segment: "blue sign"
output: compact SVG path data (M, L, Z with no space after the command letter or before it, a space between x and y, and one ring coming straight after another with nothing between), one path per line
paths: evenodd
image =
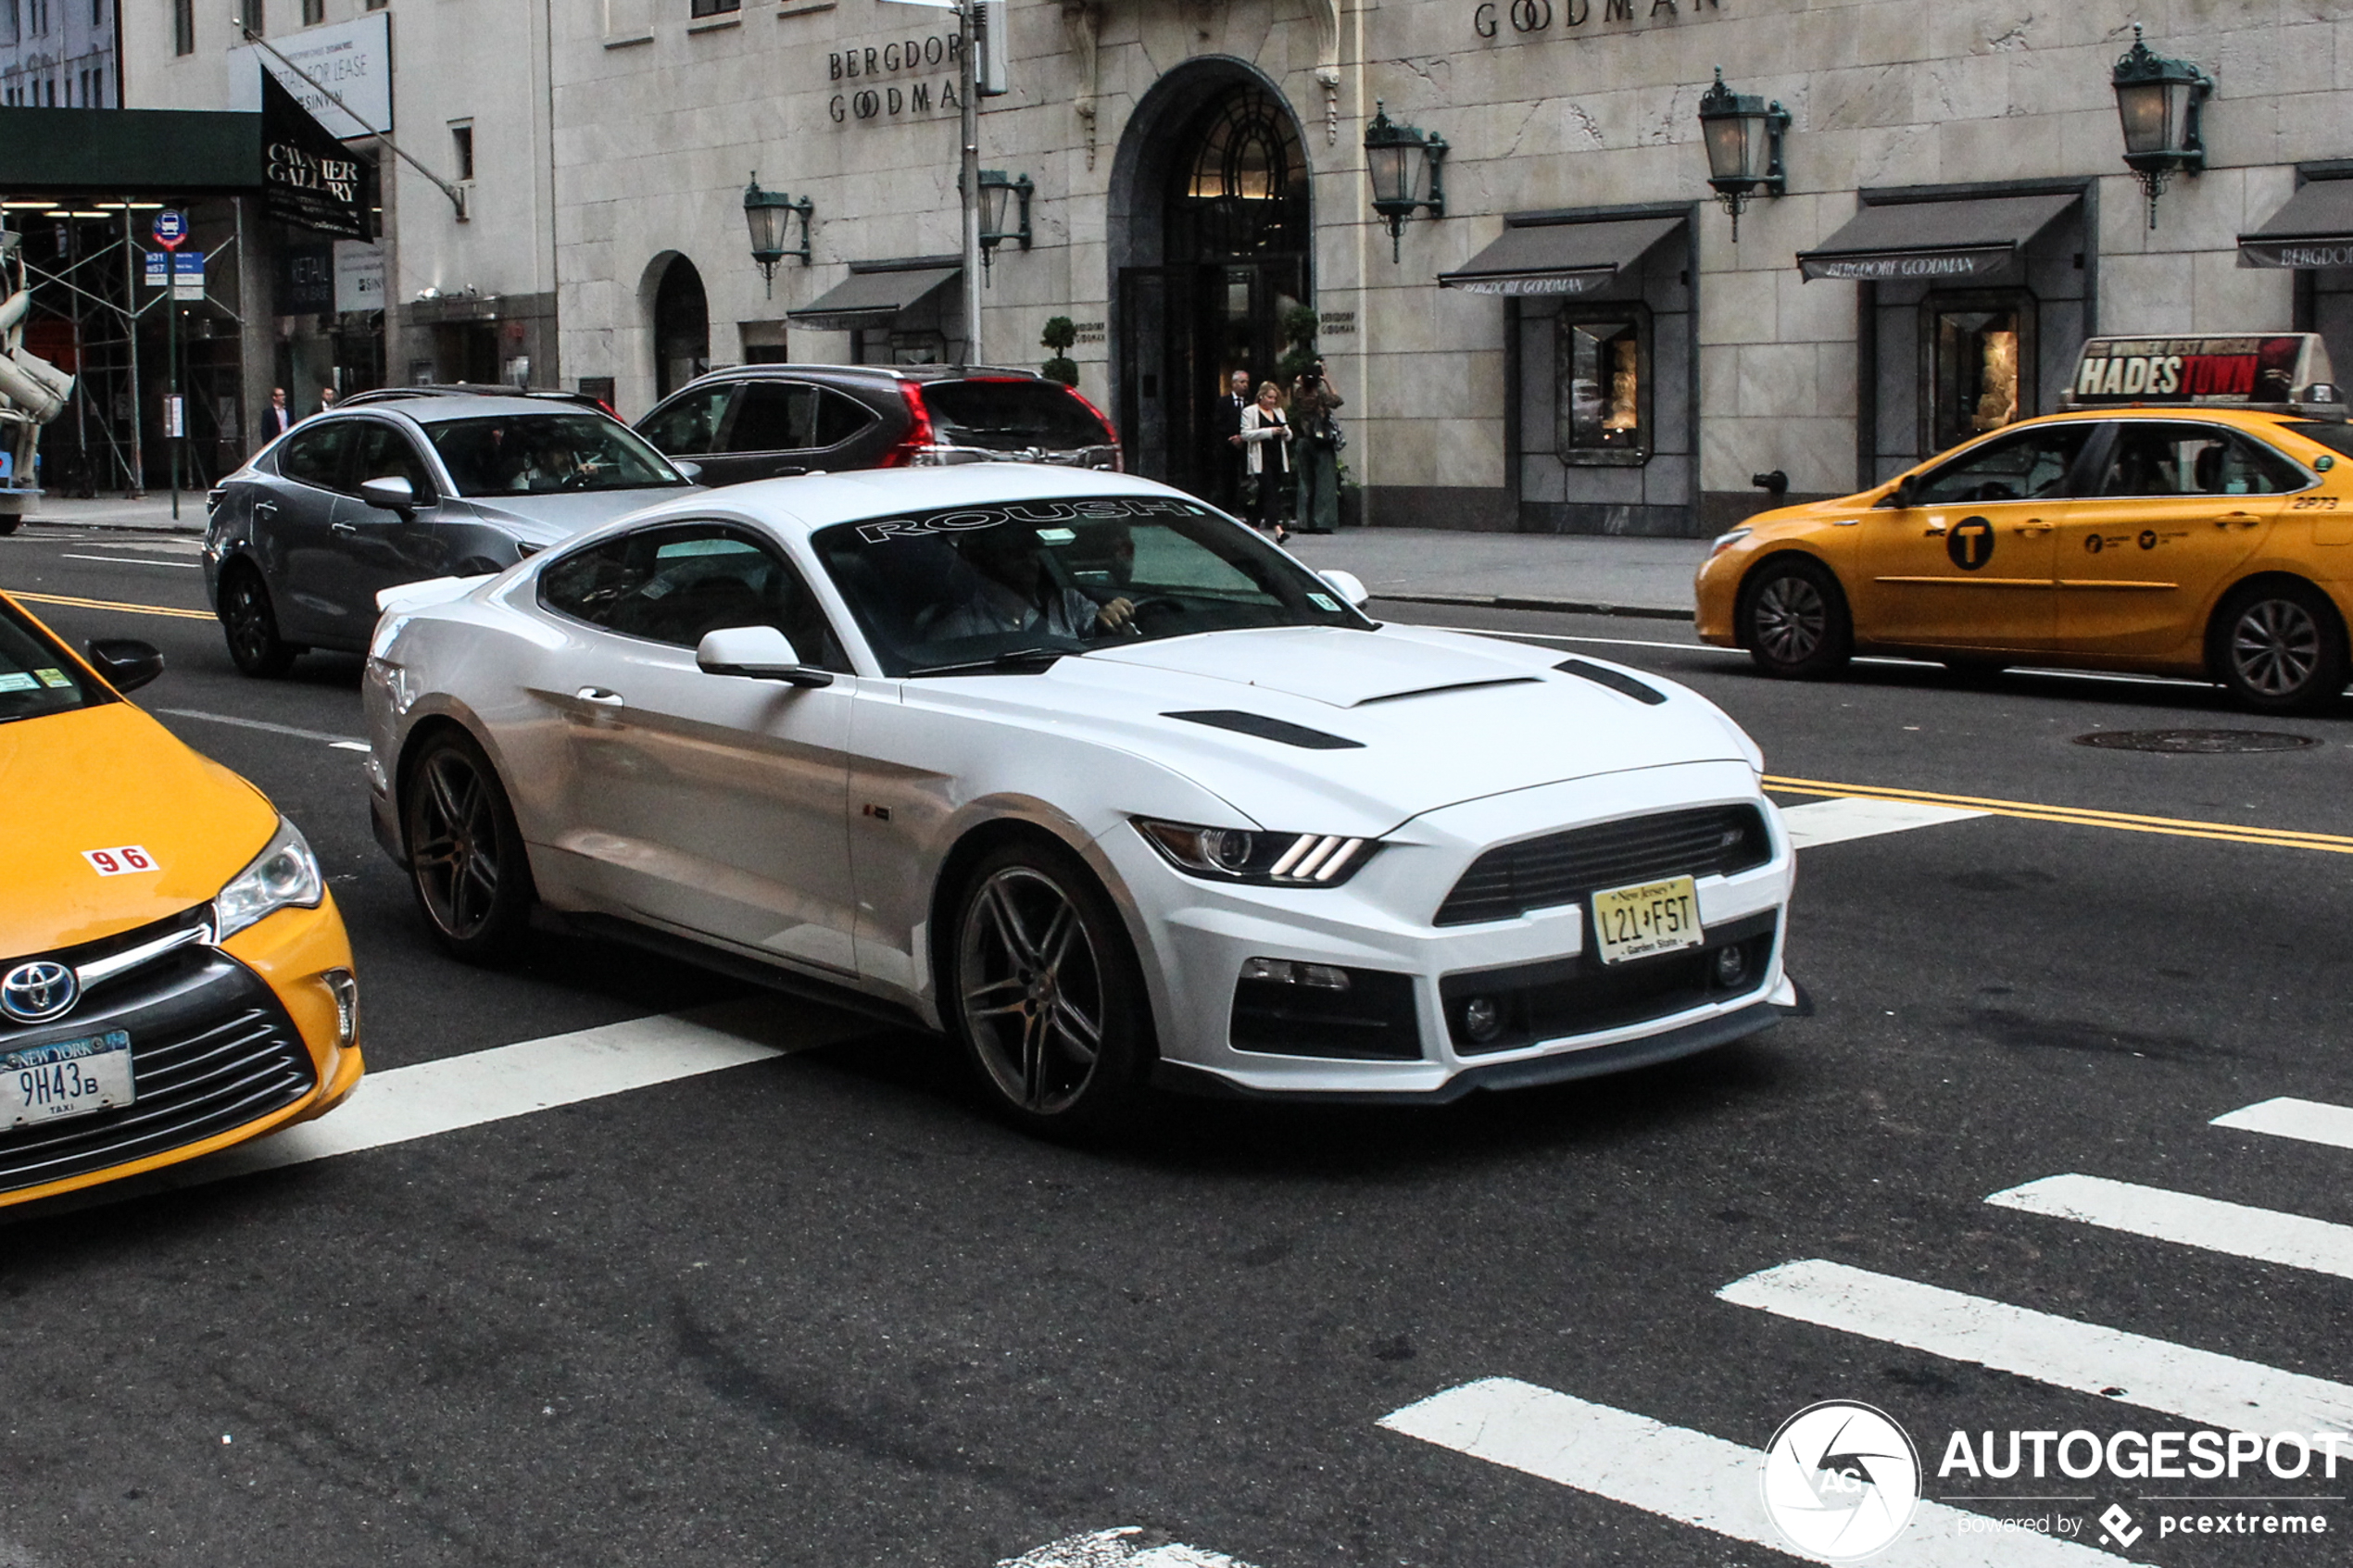
M167 208L157 212L152 221L151 231L156 240L169 249L175 249L187 236L187 221L184 213L175 209Z

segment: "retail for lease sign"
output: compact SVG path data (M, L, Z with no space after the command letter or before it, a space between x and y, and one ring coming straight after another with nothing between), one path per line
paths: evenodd
M230 50L231 108L249 112L261 108L260 78L265 71L281 83L330 134L345 139L394 130L389 11L376 11L346 23L316 27L270 40L271 49L250 44ZM343 101L341 107L322 91L322 87Z

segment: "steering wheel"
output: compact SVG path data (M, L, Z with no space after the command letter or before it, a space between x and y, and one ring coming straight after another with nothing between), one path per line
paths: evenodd
M1133 601L1131 620L1140 618L1148 611L1155 612L1167 611L1180 614L1187 611L1188 607L1180 597L1171 595L1158 595Z

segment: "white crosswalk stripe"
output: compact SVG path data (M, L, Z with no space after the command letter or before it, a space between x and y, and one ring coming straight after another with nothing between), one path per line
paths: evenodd
M1222 1553L1175 1542L1151 1540L1140 1527L1126 1526L1069 1537L1038 1548L1017 1558L1001 1560L996 1568L1252 1568L1249 1564Z
M2282 1097L2255 1104L2212 1119L2212 1125L2353 1149L2353 1108Z
M1793 847L1801 849L1987 816L1986 811L1917 802L1849 797L1841 797L1781 808L1780 814Z
M1766 1516L1758 1483L1762 1454L1741 1445L1510 1378L1492 1378L1459 1386L1390 1413L1378 1424L1390 1430L1749 1544L1797 1557ZM1906 1532L1869 1561L1888 1568L2112 1568L2120 1560L2089 1547L2021 1532L1985 1533L1982 1515L1922 1499Z
M2187 1194L2081 1174L2053 1176L1988 1196L1988 1204L2086 1223L2238 1257L2353 1278L2353 1226Z

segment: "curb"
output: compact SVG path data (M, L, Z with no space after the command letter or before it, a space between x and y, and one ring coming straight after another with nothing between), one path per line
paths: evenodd
M1470 595L1419 594L1409 592L1376 592L1370 596L1373 600L1529 611L1692 621L1696 619L1692 610L1646 606L1621 605L1600 602Z

